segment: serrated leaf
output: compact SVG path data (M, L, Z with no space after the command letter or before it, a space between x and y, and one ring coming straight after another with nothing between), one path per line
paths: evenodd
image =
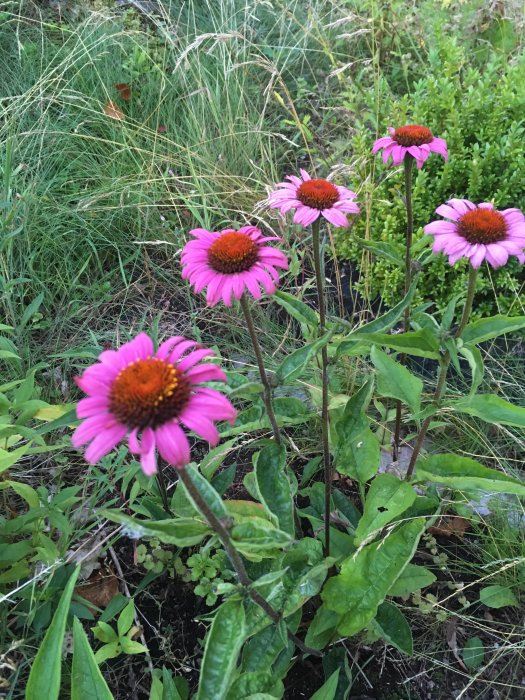
M405 481L401 481L392 474L384 473L376 476L370 486L365 502L363 514L356 529L354 542L357 546L372 534L376 534L386 525L391 522L404 511L411 506L416 497L416 493L411 485Z
M109 689L105 680L100 671L94 654L91 648L86 634L79 620L75 617L73 625L73 638L74 646L71 681L71 700L113 700L113 696Z
M207 635L196 700L222 700L226 698L239 653L245 638L245 613L242 600L227 600L218 609Z
M525 497L525 482L510 477L501 472L486 467L473 459L452 454L439 454L420 459L416 462L416 472L418 479L446 484L458 490L470 491L479 489L490 492L510 493Z
M422 381L411 373L408 369L374 346L371 348L371 359L377 371L377 387L379 395L398 399L407 405L415 413L420 410L421 395L423 387Z

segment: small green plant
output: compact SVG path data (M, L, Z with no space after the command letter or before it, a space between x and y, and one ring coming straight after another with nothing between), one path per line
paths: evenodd
M172 550L167 547L163 547L161 542L157 538L153 538L147 542L143 542L137 546L136 553L137 562L143 566L143 568L154 573L159 574L165 571L172 577L176 575L183 576L186 571L178 553Z
M225 553L222 549L211 550L207 545L198 552L192 555L186 560L186 564L190 572L190 577L192 581L198 582L198 584L194 589L194 593L200 597L205 598L206 605L213 606L217 602L218 596L217 589L220 585L229 581L234 577L234 573L229 566L229 562Z
M135 612L134 600L131 600L121 612L117 620L117 631L108 624L102 621L98 621L95 627L92 628L93 635L100 641L103 642L103 646L96 651L95 656L97 663L100 664L108 659L115 658L123 654L135 655L136 654L147 653L148 649L141 643L134 641L134 637L140 632L140 628L134 624Z

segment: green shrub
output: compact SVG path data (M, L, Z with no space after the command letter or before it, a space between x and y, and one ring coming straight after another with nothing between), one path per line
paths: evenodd
M464 50L448 39L439 50L430 53L428 75L416 82L413 92L398 99L390 94L385 81L380 81L377 117L377 135L386 135L388 126L415 123L428 125L435 134L446 139L449 147L449 160L446 164L439 156L432 156L417 175L414 184L414 208L417 213L415 241L423 236L422 226L438 217L433 212L438 205L453 197L468 198L475 202L494 201L496 208L524 207L525 183L522 176L525 166L523 143L524 131L525 82L523 78L524 60L522 56L509 63L495 55L483 69L470 67ZM402 168L384 167L380 158L371 155L372 139L359 127L351 141L356 163L362 164L355 184L363 183L359 198L364 212L352 230L357 236L374 240L397 242L402 250L405 233L405 217ZM337 237L337 249L340 256L354 261L363 273L368 267L368 273L357 287L371 299L378 295L390 306L398 300L404 285L404 272L388 261L364 255L351 236L341 231ZM497 311L518 314L522 312L525 299L519 264L515 261L485 278L484 287L478 292L477 312L487 314ZM452 296L465 289L465 260L451 268L443 255L437 255L428 268L419 291L421 299L433 299L441 309ZM359 126L375 126L374 104L377 94L356 91L352 86L346 93L346 105L364 109L365 119ZM363 98L370 103L357 105Z

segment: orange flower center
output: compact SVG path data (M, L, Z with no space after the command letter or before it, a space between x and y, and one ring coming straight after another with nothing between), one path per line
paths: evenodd
M237 232L228 232L223 234L213 242L208 251L208 259L212 268L218 272L226 274L232 274L247 271L258 261L258 247L248 234Z
M297 190L297 199L303 204L312 208L320 210L331 208L339 199L339 193L337 188L334 184L323 179L312 179L302 183Z
M498 242L504 240L507 235L507 227L505 219L502 214L491 209L483 208L479 208L466 212L458 221L458 228L459 234L471 244L488 244Z
M190 381L173 365L159 358L149 358L131 363L118 374L111 386L109 396L110 411L124 424L130 428L156 427L176 417L186 405L190 397Z
M434 138L432 132L426 127L419 125L407 125L396 129L392 138L400 145L405 147L418 146L432 142L433 138Z

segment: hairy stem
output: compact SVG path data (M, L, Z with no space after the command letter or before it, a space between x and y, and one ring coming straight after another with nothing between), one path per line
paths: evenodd
M279 429L273 409L271 387L265 369L261 350L252 316L249 303L244 294L240 300L241 307L244 315L256 357L261 381L263 385L263 399L265 404L266 410L272 429L275 441L280 444L281 438Z
M215 515L206 502L187 471L184 469L179 472L179 476L195 504L219 538L236 573L239 581L246 590L251 598L268 616L275 624L279 624L283 618L281 614L272 607L259 592L252 587L252 582L248 575L241 556L232 543L228 530L224 523ZM322 657L322 652L309 648L289 630L287 630L288 638L293 641L302 652Z
M459 325L454 335L455 339L459 338L463 332L468 322L472 308L476 285L477 275L477 270L470 265L468 283L467 296ZM406 476L407 481L411 477L418 457L431 421L430 415L423 423L413 450ZM433 402L438 402L442 395L451 359L450 352L447 350L441 361L437 385L433 397Z
M321 414L325 496L325 539L324 552L325 556L330 556L330 513L331 507L332 473L329 446L328 386L328 377L327 373L328 361L327 348L325 344L321 350L322 409ZM319 328L319 335L322 336L326 330L326 315L324 281L321 259L321 250L319 229L321 219L317 219L312 225L312 231L314 263L318 300L319 317L320 321Z
M412 269L411 252L413 233L412 181L412 170L415 159L410 154L406 154L404 160L405 203L407 216L405 258L405 296L407 295L411 285ZM400 400L396 401L396 413L395 428L393 446L393 460L397 461L399 455L402 409L402 404ZM404 312L404 332L408 332L410 328L410 307L407 307ZM405 364L406 359L406 355L401 355L399 359L401 364Z

